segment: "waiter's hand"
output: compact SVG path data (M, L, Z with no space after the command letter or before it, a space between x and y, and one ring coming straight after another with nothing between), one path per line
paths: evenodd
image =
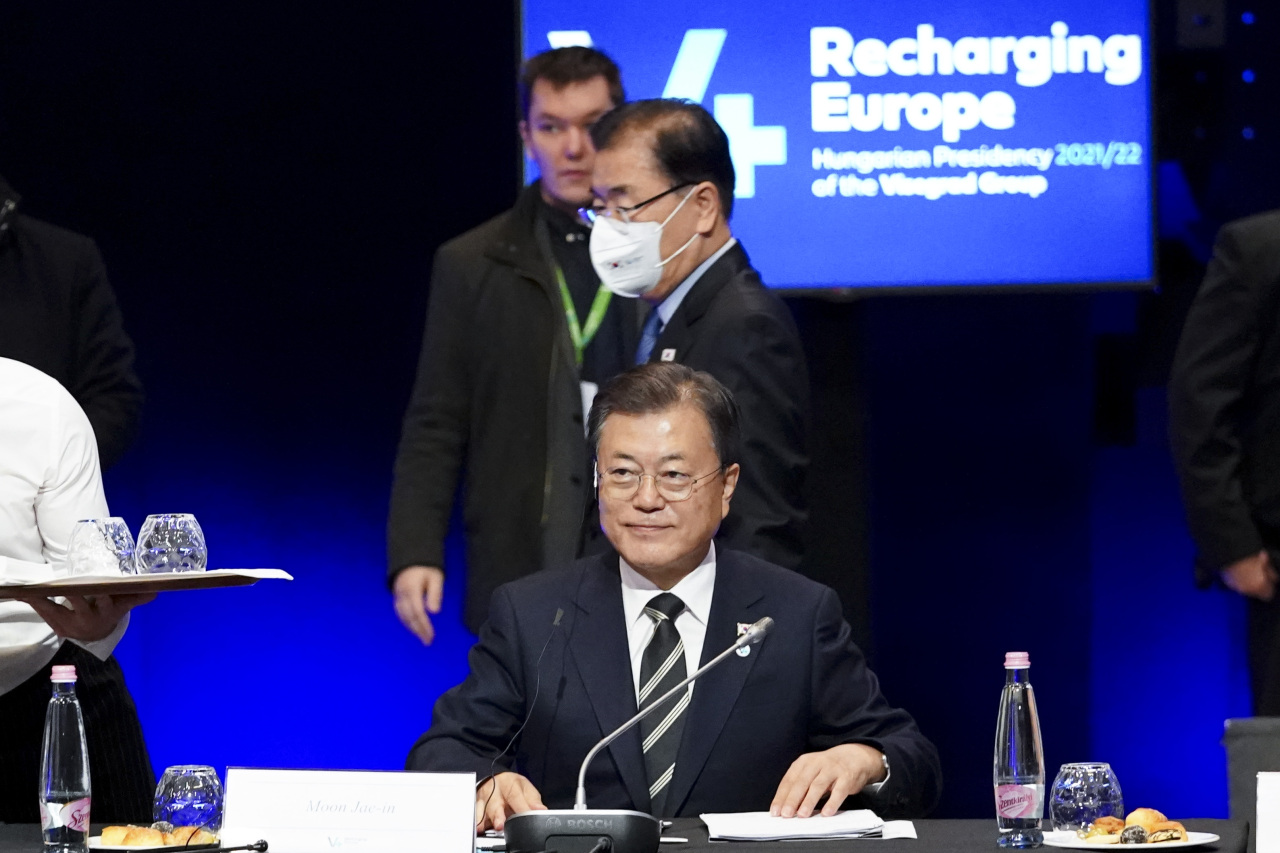
M442 604L444 574L441 568L417 565L405 568L396 575L393 585L395 611L402 624L426 645L431 644L434 638L434 628L426 613L439 614Z
M499 831L504 829L506 816L532 810L545 810L546 806L542 803L539 792L527 778L514 772L502 772L480 784L476 791L475 820L477 835L488 829Z
M828 816L836 814L846 797L857 794L867 785L883 780L885 773L880 751L864 744L842 744L821 752L803 754L793 762L780 784L770 807L770 815L788 817L810 817L823 795L829 795L821 814Z
M156 597L156 593L141 593L89 596L68 596L62 604L48 598L34 598L24 599L59 637L87 642L104 639L114 631L120 620L133 608L151 601Z
M1265 550L1237 561L1222 569L1221 576L1226 586L1240 594L1265 601L1270 601L1275 594L1278 577L1277 572Z

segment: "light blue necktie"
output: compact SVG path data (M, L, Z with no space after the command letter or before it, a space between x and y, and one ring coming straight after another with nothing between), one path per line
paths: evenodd
M655 346L661 330L662 322L656 306L651 308L642 330L641 337L637 349L635 363L640 365L648 362Z

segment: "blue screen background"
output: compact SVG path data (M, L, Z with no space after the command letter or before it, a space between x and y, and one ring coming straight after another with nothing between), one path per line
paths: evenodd
M1147 282L1153 277L1148 8L1143 0L1098 4L1061 0L1030 6L1019 2L851 4L820 0L798 5L715 0L693 5L669 0L640 4L595 4L573 7L544 0L528 0L522 14L525 56L550 48L549 32L582 31L619 63L629 99L662 97L687 29L723 29L727 33L700 103L712 111L717 95L751 94L755 127L786 128L786 164L754 166L755 195L737 198L732 225L768 285L781 288L844 286L932 286ZM810 27L842 27L856 39L915 37L919 23L933 24L937 38L1049 35L1054 21L1067 22L1071 35L1140 35L1144 52L1141 77L1126 86L1108 84L1101 73L1056 74L1038 88L1018 85L1012 61L1008 74L971 75L812 77L810 67ZM1115 141L1141 145L1141 163L1111 167L1055 164L1042 174L1031 167L1001 167L1000 174L1046 176L1049 186L1044 195L983 195L924 197L815 197L810 185L830 172L813 169L812 150L829 147L836 151L908 149L930 151L938 143L966 149L982 146L1037 147ZM1016 103L1015 126L1002 131L979 126L945 144L941 130L917 131L903 121L901 130L822 132L812 130L810 86L817 80L850 82L853 93L1008 92ZM913 176L963 175L968 169L944 166L904 171Z

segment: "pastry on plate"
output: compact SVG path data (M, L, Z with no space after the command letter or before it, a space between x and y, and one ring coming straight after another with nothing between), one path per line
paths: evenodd
M148 827L130 826L121 843L121 846L132 847L157 847L164 846L164 834L158 830Z
M164 837L164 843L168 846L191 846L213 844L217 842L217 836L198 827L179 826L174 828L172 832L166 833Z
M1186 830L1180 822L1174 821L1162 821L1154 824L1148 831L1148 843L1156 843L1172 841L1188 841L1188 836Z
M128 832L133 827L125 826L111 825L103 828L101 832L101 845L114 847L123 846L124 839Z
M1134 824L1125 827L1120 836L1120 844L1143 844L1147 842L1148 838L1148 833L1145 827L1139 824Z
M1078 833L1086 842L1096 844L1113 844L1119 842L1124 826L1124 822L1121 818L1112 816L1105 816L1094 821L1084 830Z

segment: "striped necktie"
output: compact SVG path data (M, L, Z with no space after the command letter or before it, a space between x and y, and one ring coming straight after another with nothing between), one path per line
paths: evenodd
M686 678L685 648L674 622L686 605L672 593L662 593L650 600L644 611L656 624L654 634L643 654L641 665L639 704L642 709ZM642 720L640 725L646 769L650 785L651 811L657 817L665 814L666 796L672 777L683 728L683 718L690 701L690 691L686 689Z
M649 309L650 310L642 329L635 360L636 366L648 363L661 331L662 323L656 306Z

